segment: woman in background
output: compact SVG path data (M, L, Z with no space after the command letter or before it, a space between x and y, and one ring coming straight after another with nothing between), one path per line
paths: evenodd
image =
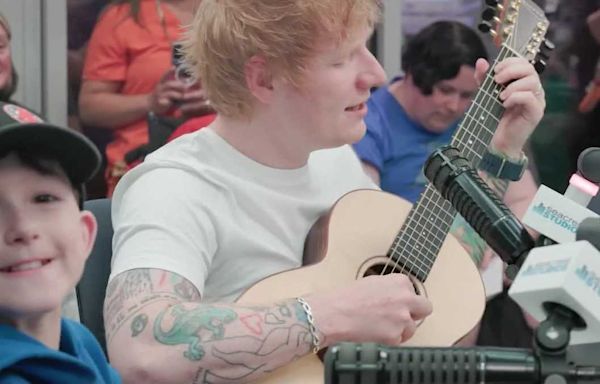
M0 101L9 101L15 92L18 84L18 77L12 61L11 48L10 44L11 42L11 30L7 20L4 15L0 12Z
M194 12L201 0L119 0L110 4L100 17L89 42L83 73L83 81L79 98L80 116L83 123L111 130L114 138L106 147L107 164L106 175L108 196L110 196L120 177L136 163L130 154L148 142L148 132L147 117L149 113L158 116L178 116L187 117L201 115L210 110L198 83L191 84L175 79L172 62L173 45L181 38L184 27L192 21Z

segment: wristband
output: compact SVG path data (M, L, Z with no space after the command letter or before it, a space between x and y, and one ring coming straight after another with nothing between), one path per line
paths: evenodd
M528 164L528 158L523 152L521 155L521 159L517 160L512 159L501 153L488 149L484 154L479 164L479 168L487 173L491 176L500 179L515 181L520 180Z
M317 329L315 325L314 319L310 305L301 297L297 297L296 299L301 306L306 315L310 333L312 338L312 353L317 354L320 348L320 339Z

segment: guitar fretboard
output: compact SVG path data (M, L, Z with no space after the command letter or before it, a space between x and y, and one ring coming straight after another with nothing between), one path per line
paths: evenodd
M439 193L431 184L427 183L426 188L412 208L388 252L390 260L383 273L398 269L404 273L412 274L422 282L426 280L440 250L456 214L454 208ZM463 155L475 165L479 163L496 130L504 109L498 97L503 88L494 81L493 77L495 65L506 58L520 55L507 46L503 45L496 59L488 71L484 80L452 139L451 144L459 149Z

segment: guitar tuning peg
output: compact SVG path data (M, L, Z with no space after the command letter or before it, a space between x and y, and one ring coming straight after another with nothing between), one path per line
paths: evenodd
M497 10L494 8L488 7L482 12L481 17L482 19L486 21L490 21L494 19L495 18L497 14Z
M550 41L548 40L544 40L544 41L540 46L539 52L538 53L538 57L539 57L544 60L548 60L550 56L551 53L555 48L554 44Z
M488 21L483 21L478 24L478 29L483 33L489 33L493 28L492 24Z
M502 11L504 8L504 6L498 1L500 0L485 0L485 3L488 7Z
M533 64L534 68L538 74L541 74L545 69L547 65L546 61L542 59L536 59L534 63Z
M550 56L550 51L546 50L540 48L537 53L537 57L543 60L548 60Z
M545 39L541 47L541 50L543 50L549 53L549 52L554 50L556 45L549 40Z

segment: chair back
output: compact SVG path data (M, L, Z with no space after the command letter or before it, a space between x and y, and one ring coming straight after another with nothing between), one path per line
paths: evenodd
M92 332L99 342L103 350L106 352L106 348L103 315L103 305L106 288L110 272L112 253L112 242L113 230L111 218L111 203L110 199L98 199L84 202L84 209L91 211L95 216L98 223L98 232L96 240L90 255L86 263L82 278L76 287L77 298L78 302L80 321Z

